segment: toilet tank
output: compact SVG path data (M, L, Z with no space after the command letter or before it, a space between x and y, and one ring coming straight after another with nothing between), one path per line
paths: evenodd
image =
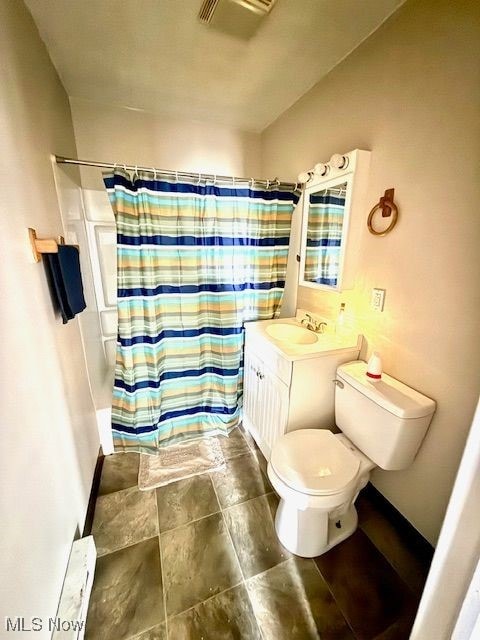
M337 370L337 383L335 389L335 420L338 427L360 450L382 469L389 470L398 470L406 468L412 463L430 424L436 405L434 401L388 375L382 374L381 380L371 383L366 376L366 363L358 360L340 366Z

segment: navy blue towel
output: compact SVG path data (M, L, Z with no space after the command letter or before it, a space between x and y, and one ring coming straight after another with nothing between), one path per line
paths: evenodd
M50 275L52 288L57 304L58 309L61 313L64 324L75 317L75 315L86 308L83 292L83 287L80 268L79 251L75 246L65 245L58 245L58 254L44 254Z

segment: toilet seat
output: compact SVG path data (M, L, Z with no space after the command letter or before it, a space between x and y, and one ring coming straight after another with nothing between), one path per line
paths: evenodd
M354 479L358 473L361 461L330 431L325 429L304 429L291 432L284 435L275 443L271 455L270 464L280 480L293 490L312 496L332 495L343 491Z

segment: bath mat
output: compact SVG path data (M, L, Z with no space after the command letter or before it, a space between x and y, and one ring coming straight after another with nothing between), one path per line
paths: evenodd
M155 455L140 454L140 461L138 481L139 490L147 490L162 486L209 471L214 471L225 467L225 460L219 440L215 436L169 446L162 449Z

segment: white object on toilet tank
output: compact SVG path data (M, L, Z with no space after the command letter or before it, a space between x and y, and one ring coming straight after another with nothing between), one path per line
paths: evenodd
M366 376L367 365L362 360L341 365L337 370L337 378L343 383L343 387L337 384L335 394L335 410L336 424L347 437L366 455L381 468L387 470L398 470L408 467L413 461L431 421L436 405L434 401L388 375L383 373L381 380L370 382Z
M381 360L380 355L377 351L374 351L368 361L367 365L366 376L372 381L380 380L382 376L382 364Z

